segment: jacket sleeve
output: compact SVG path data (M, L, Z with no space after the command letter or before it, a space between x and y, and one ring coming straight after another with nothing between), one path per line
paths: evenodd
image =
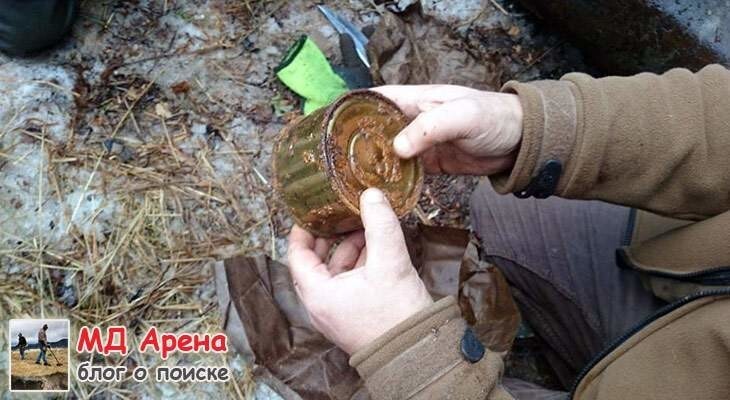
M447 297L401 323L352 356L349 363L358 370L373 400L438 399L469 400L512 400L511 396L499 384L503 367L501 356L487 349L479 359L465 356L462 351L462 343L466 330L466 323L460 316L459 308L454 297Z
M581 73L568 74L558 81L538 81L530 83L507 82L502 91L518 93L524 109L523 138L515 166L508 174L490 177L498 192L524 192L532 186L543 184L549 194L578 199L597 199L644 209L655 213L682 219L700 220L722 213L730 208L730 71L719 65L711 65L696 73L683 69L673 69L662 75L644 73L629 77L609 77L597 79ZM554 179L545 179L547 163L558 161L562 168Z

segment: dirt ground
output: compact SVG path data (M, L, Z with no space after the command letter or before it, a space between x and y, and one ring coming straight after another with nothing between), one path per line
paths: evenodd
M13 351L11 358L11 375L14 377L20 377L41 376L50 375L56 373L68 373L68 349L52 349L62 366L58 366L56 361L51 354L50 351L46 353L48 362L51 366L45 366L41 364L34 364L40 350L34 349L26 351L24 360L20 360L20 355L18 351Z
M310 1L201 0L82 1L80 17L69 38L59 47L26 60L0 56L0 310L2 329L7 329L5 318L50 317L71 318L74 332L82 325L126 325L129 329L132 348L150 325L169 332L218 332L221 327L210 263L233 253L265 253L278 260L285 254L285 237L291 222L271 191L270 154L273 140L284 125L299 114L300 101L274 78L273 70L294 40L302 34L310 35L337 62L336 34ZM449 24L465 50L473 53L499 73L498 84L513 79L553 78L572 70L586 70L578 53L557 36L542 30L509 1L423 1L424 12L442 23ZM104 386L72 382L73 397L118 396L136 398L143 391L153 397L277 398L251 379L250 364L233 353L226 356L211 354L174 355L167 363L185 365L229 365L235 378L225 384L167 384L124 382ZM432 178L413 218L425 223L468 226L468 199L476 178ZM376 23L385 9L365 0L324 1L360 27ZM132 351L128 356L96 360L113 364L156 366L161 359ZM0 392L7 379L0 371ZM86 359L73 356L72 366ZM0 352L0 366L7 355Z
M53 350L59 362L54 359L50 352L47 353L48 366L41 364L34 364L40 350L32 349L25 353L25 359L21 361L19 352L13 351L11 356L10 365L11 380L10 385L13 390L68 390L69 368L68 350L63 348L53 349Z

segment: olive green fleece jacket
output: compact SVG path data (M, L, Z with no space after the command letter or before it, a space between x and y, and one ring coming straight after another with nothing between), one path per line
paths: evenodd
M577 384L571 398L606 400L641 399L730 399L730 71L715 64L695 73L679 68L660 75L646 73L630 77L609 77L597 79L578 73L568 74L558 81L508 82L502 90L518 94L524 110L523 137L514 168L505 174L490 179L501 193L522 192L539 177L547 162L559 162L562 168L552 194L573 199L596 199L642 209L652 213L692 221L618 251L618 263L641 273L648 287L667 300L676 301L608 349L598 358ZM360 372L373 399L511 399L500 383L503 367L501 357L489 350L477 363L468 362L459 349L466 325L453 298L445 298L402 323L353 356L349 362Z

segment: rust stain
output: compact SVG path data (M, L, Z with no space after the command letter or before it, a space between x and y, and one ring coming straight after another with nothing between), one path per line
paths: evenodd
M278 138L274 156L275 188L287 205L294 219L301 226L321 236L331 236L360 228L359 211L359 196L367 187L378 187L383 191L398 215L403 216L414 207L420 195L423 179L421 166L417 159L404 160L397 157L392 147L392 140L408 122L404 114L389 100L374 92L361 90L347 93L330 106L295 121L284 129Z

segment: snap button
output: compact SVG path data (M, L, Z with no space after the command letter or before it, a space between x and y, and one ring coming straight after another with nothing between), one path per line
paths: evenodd
M472 328L467 326L462 337L460 344L460 349L464 358L471 363L475 363L482 359L485 353L485 348L477 337Z
M538 173L522 191L514 193L516 197L523 198L531 197L540 198L546 198L554 194L555 191L562 173L562 162L552 159L545 162L545 163Z

